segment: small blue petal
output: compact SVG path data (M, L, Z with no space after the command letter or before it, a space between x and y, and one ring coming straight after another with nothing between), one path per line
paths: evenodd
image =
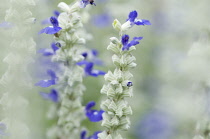
M98 56L98 51L96 49L92 49L91 51L94 56Z
M80 4L80 8L84 8L89 4L97 6L96 5L94 2L93 0L93 2L89 2L89 0L81 0L79 6Z
M128 45L129 47L134 46L138 44L139 44L139 40L143 39L143 37L134 37L132 41L131 42L130 41Z
M56 10L53 11L55 12L53 12L56 17L58 17L60 14L60 12Z
M50 95L49 93L50 99L51 100L54 102L58 102L59 101L59 97L58 92L54 89L52 89Z
M81 60L83 61L77 62L77 65L81 65L79 66L84 65L85 65L89 63L89 62L85 60Z
M9 136L8 132L7 134L6 131L7 127L6 126L4 123L0 123L0 135L5 136ZM0 136L0 138L1 138L1 137Z
M95 122L101 121L103 119L102 116L102 115L104 111L103 110L97 111L99 110L92 110L91 108L95 106L95 102L93 101L89 102L86 106L85 111L86 111L86 115L90 121Z
M127 19L131 21L129 22L134 22L134 21L138 15L137 11L133 11L129 13L129 19Z
M81 54L83 55L82 56L86 59L88 55L88 54L89 53L85 52Z
M87 74L90 75L92 74L92 70L94 65L92 62L88 62L90 63L87 63L84 69Z
M105 75L106 73L106 72L98 70L92 70L91 75L95 77L99 76L100 75Z
M146 25L151 25L150 21L148 20L142 19L143 23Z
M121 41L123 45L127 45L129 40L129 35L125 34L124 36L123 34Z
M86 139L86 134L87 132L86 131L82 131L80 134L80 139Z
M55 85L55 80L42 80L38 82L34 85L37 86L44 87L48 87L52 85Z
M58 48L58 50L60 46L61 48L61 44L58 42L55 43L55 44Z
M103 119L102 115L104 111L102 110L99 111L95 110L91 110L86 112L86 116L88 117L91 122L98 122L102 120Z
M91 76L96 77L100 75L104 75L106 73L104 72L99 70L95 70L93 69L94 63L93 62L89 62L85 60L78 62L77 65L81 65L79 66L84 65L85 65L84 72L85 70L86 75L87 75Z
M151 25L150 21L149 20L141 19L143 20L139 20L135 21L135 24L138 25Z
M55 80L57 78L55 72L53 70L49 69L47 71L48 76L49 75L50 75L52 80Z
M85 8L86 6L87 4L88 6L88 1L81 0L79 6L80 4L80 8Z
M133 40L138 41L144 38L142 37L134 37Z
M40 34L44 33L49 34L54 34L58 32L63 28L59 27L54 27L51 26L47 27L41 30L39 33Z
M0 23L0 28L10 28L14 26L10 23L8 22L7 22L4 22Z
M136 46L135 45L139 44L139 40L143 39L143 37L134 37L133 40L128 43L129 44L123 45L122 51L123 49L123 51L126 50L130 50L128 49L132 46ZM122 37L122 39L123 39L123 38Z
M50 16L50 20L51 24L55 27L58 27L58 22L57 18L52 16L51 18Z
M128 82L127 85L129 87L133 86L133 83L132 82Z
M91 108L95 106L95 102L93 101L90 102L89 101L85 108L86 110L90 110Z
M52 50L53 48L54 53L60 48L58 47L57 47L55 43L52 43L51 46Z
M80 139L98 139L98 134L102 132L100 131L98 131L94 132L94 134L88 137L86 137L87 132L85 130L81 132L80 135Z
M50 100L56 103L60 100L59 99L58 92L54 89L52 89L50 93L46 93L40 92L40 95L45 99Z

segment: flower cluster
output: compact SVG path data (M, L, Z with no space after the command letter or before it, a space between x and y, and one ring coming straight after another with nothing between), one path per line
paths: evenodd
M127 22L122 25L118 20L114 20L113 25L114 29L120 32L120 36L121 40L119 40L115 37L110 38L111 42L107 49L112 51L115 53L112 58L112 60L116 68L113 73L110 70L104 77L107 82L101 89L101 93L107 95L107 100L102 102L101 107L105 112L103 114L102 126L106 127L107 130L103 132L98 134L99 139L122 139L122 137L118 131L124 130L128 130L130 126L130 121L128 116L132 114L132 110L131 108L126 100L126 97L133 97L132 88L133 84L131 80L133 76L130 72L129 69L136 67L135 58L131 53L132 51L136 49L135 47L143 37L134 37L132 41L129 42L129 35L123 33L134 25L134 24L139 25L150 25L150 22L148 20L144 20L136 19L137 15L137 11L132 11L129 15Z
M86 106L85 111L86 111L86 115L89 119L91 122L98 122L102 120L102 114L105 112L103 110L99 110L101 111L90 109L95 106L95 102L93 101L89 102Z

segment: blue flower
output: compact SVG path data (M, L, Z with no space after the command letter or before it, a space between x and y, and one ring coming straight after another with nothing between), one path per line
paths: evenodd
M43 29L38 33L40 34L44 33L49 34L55 34L61 30L63 28L59 27L59 24L57 18L52 16L50 19L50 21L53 26L50 26Z
M133 83L132 82L128 82L127 85L129 87L133 86Z
M100 131L98 131L94 132L94 134L88 137L86 137L87 132L85 131L86 130L82 131L80 135L80 139L98 139L98 134L102 132Z
M102 28L106 27L111 24L112 19L110 15L107 13L101 13L103 14L93 16L92 20L93 24L97 27Z
M4 28L7 29L13 27L15 25L13 25L9 22L3 22L1 23L0 24L0 28Z
M82 56L86 59L88 55L88 54L89 53L85 52L81 54L83 55Z
M58 79L54 71L50 70L47 70L47 74L50 75L51 79L47 80L42 80L36 83L35 86L46 87L48 87L56 84L57 79Z
M45 99L50 100L56 103L59 101L59 96L58 92L54 89L51 89L51 92L49 93L40 92L40 95Z
M126 50L130 50L128 49L132 46L136 46L135 45L139 44L139 40L143 39L143 37L134 37L133 40L129 42L129 35L125 35L127 34L123 35L121 41L123 45L122 49L123 51Z
M58 48L54 42L52 43L51 44L51 49L46 48L42 49L41 48L38 52L43 54L43 56L49 56L54 55L59 48L59 46Z
M97 57L98 55L98 51L96 49L92 49L91 51L94 56Z
M89 62L85 60L78 62L77 65L81 65L79 66L84 65L85 65L84 72L85 70L85 74L91 76L96 77L100 75L104 75L107 74L103 71L93 69L94 63L93 62Z
M136 134L137 134L139 138L146 139L168 139L172 137L173 136L174 128L174 123L173 123L175 119L168 114L167 113L155 110L148 113L144 116L143 116L141 121L136 129Z
M133 25L135 24L138 25L151 25L151 24L149 20L141 19L136 19L138 15L137 11L133 10L135 11L130 12L128 17L127 21L130 21L132 26Z
M9 134L5 133L6 127L6 125L2 123L0 123L0 135L3 135L4 136Z
M86 115L89 119L91 122L98 122L102 120L102 118L103 120L102 115L104 111L103 110L97 111L99 110L92 110L91 108L95 106L95 102L93 101L92 101L87 104L85 109Z
M97 6L96 5L94 2L94 0L81 0L80 3L80 8L85 8L87 4L88 5L89 4Z

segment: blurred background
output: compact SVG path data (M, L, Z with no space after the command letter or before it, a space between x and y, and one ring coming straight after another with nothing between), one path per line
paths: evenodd
M207 139L206 132L209 120L210 100L210 76L209 72L210 68L210 47L209 43L210 35L210 12L209 10L210 0L185 0L181 1L173 0L95 0L96 6L89 5L83 10L84 20L84 26L89 35L86 45L87 48L96 49L99 54L99 58L103 61L104 65L95 67L105 71L112 70L115 68L111 60L112 52L106 50L110 41L109 37L118 37L118 33L112 28L112 23L114 19L118 19L123 24L126 20L129 13L133 10L138 10L138 18L142 19L146 19L151 22L152 26L135 26L127 32L132 38L141 36L144 37L136 47L137 49L133 54L136 58L137 67L131 71L134 76L133 80L134 88L134 97L128 99L133 109L133 114L131 117L131 129L123 133L127 139L192 139L197 135L201 135ZM53 102L44 100L38 93L44 89L35 86L30 89L28 100L30 101L28 116L29 117L28 124L31 132L32 138L44 139L47 130L53 121L47 120L47 114ZM37 5L31 9L33 15L36 19L36 23L33 25L32 32L37 51L42 48L50 48L50 44L53 38L49 35L38 35L39 30L46 26L41 24L43 20L53 15L53 10L59 10L56 5L62 1L68 4L74 1L68 0L36 0ZM96 109L100 109L100 102L106 98L99 93L104 81L104 77L85 77L84 82L87 88L84 94L83 104L85 105L90 101L96 101ZM9 28L2 26L0 28L1 36L0 40L1 44L0 59L0 75L2 76L7 70L7 64L2 61L9 52L8 48L10 44ZM44 58L38 53L33 57L34 61L28 68L32 79L32 85L41 79L46 68L37 61ZM82 124L91 132L103 130L99 123L93 123L86 119ZM0 4L0 23L4 22L5 11L9 8L9 2L3 0L4 4ZM4 93L0 87L1 95ZM50 92L49 88L44 91Z

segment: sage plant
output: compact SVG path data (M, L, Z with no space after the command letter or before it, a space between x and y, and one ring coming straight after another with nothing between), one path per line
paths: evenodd
M54 39L59 49L53 54L52 59L54 61L63 64L64 68L63 72L57 76L52 75L50 80L43 80L35 84L42 87L48 87L57 83L60 100L58 112L58 122L56 127L48 134L49 138L70 139L75 139L79 138L81 130L81 122L85 117L84 113L85 113L84 107L83 107L81 102L83 93L85 89L85 87L82 82L84 74L93 76L104 75L104 73L97 70L93 70L93 64L85 60L85 56L82 55L83 47L85 43L85 39L81 37L81 33L80 35L82 25L81 18L79 12L81 8L85 8L88 4L95 5L94 2L90 2L87 0L83 0L72 5L68 5L63 2L59 3L58 6L63 12L59 14L58 18L56 17L51 17L50 21L52 25L41 30L39 33L54 34ZM83 69L82 65L85 65L85 71Z
M195 107L199 107L196 109L199 113L199 119L197 123L196 132L196 136L192 139L209 139L210 137L210 105L209 100L210 96L210 92L209 77L207 76L209 72L209 52L210 48L209 41L209 35L206 35L208 34L202 32L201 35L206 37L200 38L199 37L199 41L194 42L188 53L188 57L185 60L183 66L184 64L185 74L189 76L187 76L188 80L194 84L192 93L197 94L196 99L193 101L197 100L196 101L200 100ZM203 66L198 66L195 64L199 64ZM192 78L191 74L192 75L194 76Z
M98 139L123 139L119 131L124 130L129 130L130 124L129 115L132 115L132 110L127 101L126 100L127 97L133 97L133 84L131 80L133 76L129 70L132 68L136 67L136 63L134 63L135 59L131 52L136 49L135 47L143 37L134 37L129 43L129 35L125 34L125 30L126 31L135 25L150 25L150 21L143 19L137 19L137 11L131 11L126 22L122 25L116 18L112 24L114 28L119 32L119 38L114 37L110 38L111 41L107 49L113 51L114 55L112 56L112 60L116 68L115 68L114 72L109 71L104 77L107 83L101 88L101 93L106 95L107 99L101 103L101 109L105 111L103 114L102 126L106 128L106 130L98 134Z
M27 139L31 138L30 133L30 128L27 123L28 116L27 110L29 102L26 96L30 93L31 85L31 79L28 73L28 65L33 61L32 56L34 57L36 44L33 39L31 33L32 25L34 24L35 20L30 9L34 7L36 3L32 0L23 1L21 0L9 0L10 8L6 12L5 21L11 25L8 29L10 33L10 42L11 40L10 46L6 46L9 50L8 54L3 61L8 64L8 68L2 77L0 83L2 90L0 103L3 110L2 114L3 118L2 120L5 126L0 125L3 131L6 128L6 132L9 134L4 138L15 139L19 138L22 139Z

